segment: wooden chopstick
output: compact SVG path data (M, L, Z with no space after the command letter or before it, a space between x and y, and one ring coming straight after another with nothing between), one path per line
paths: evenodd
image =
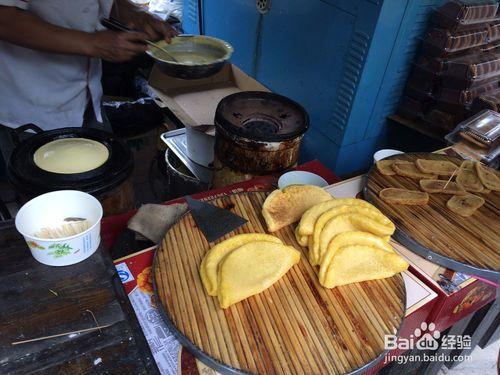
M149 40L144 41L149 45L154 47L160 50L166 54L172 61L177 62L179 61L173 57L166 49L162 47L158 44Z

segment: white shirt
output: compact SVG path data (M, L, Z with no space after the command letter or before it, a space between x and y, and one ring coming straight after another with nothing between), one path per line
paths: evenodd
M9 43L0 41L0 124L15 127L28 123L33 123L45 130L49 130L64 127L76 127L82 125L84 113L88 102L91 101L98 120L101 121L100 101L102 96L101 77L101 60L82 56L47 53L22 47ZM88 32L97 31L100 17L108 17L114 0L0 0L0 5L17 7L31 12L48 22L61 27Z

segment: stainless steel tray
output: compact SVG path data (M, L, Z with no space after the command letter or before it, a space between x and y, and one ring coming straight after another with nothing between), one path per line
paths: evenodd
M162 140L174 153L196 178L197 178L202 182L209 184L212 180L213 171L212 170L201 165L196 163L189 158L187 153L186 132L185 128L175 130L164 133L160 136Z

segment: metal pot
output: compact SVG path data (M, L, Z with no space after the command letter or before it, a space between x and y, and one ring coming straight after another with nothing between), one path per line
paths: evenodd
M230 58L233 52L233 47L228 43L222 40L212 37L201 35L180 35L172 39L172 43L160 42L157 43L179 61L172 61L168 56L162 57L161 51L153 48L146 52L155 60L160 70L167 75L178 78L185 79L197 79L209 77L219 72Z
M160 164L161 170L165 173L168 180L168 199L174 199L182 196L194 194L208 189L208 184L201 181L193 176L174 153L170 149L166 149L164 161Z

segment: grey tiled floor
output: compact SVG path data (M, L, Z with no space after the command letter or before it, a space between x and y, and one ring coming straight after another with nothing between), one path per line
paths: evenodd
M455 367L456 368L450 369L443 367L438 375L443 375L447 374L452 375L458 375L462 374L471 375L490 375L497 374L497 364L500 347L500 340L498 340L484 349L477 347L472 352L470 361L465 361Z

